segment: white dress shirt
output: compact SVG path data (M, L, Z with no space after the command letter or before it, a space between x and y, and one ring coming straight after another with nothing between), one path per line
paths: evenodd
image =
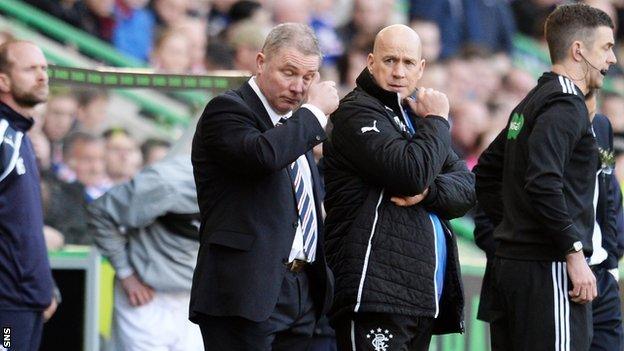
M289 263L296 259L304 260L312 263L315 259L316 248L312 249L310 257L306 257L304 251L303 233L300 221L298 226L297 226L293 243L289 256ZM296 160L305 180L304 184L305 190L310 196L312 203L312 210L317 218L317 222L312 225L317 225L319 218L319 214L316 210L313 188L313 182L310 167L304 154ZM279 115L271 106L268 101L259 88L253 76L248 82L261 101L271 120L275 126L281 118L287 119L292 115L292 111L284 115ZM310 104L303 104L301 108L306 108L310 110L317 119L320 124L324 129L327 123L327 118L319 108ZM318 245L318 229L317 232L317 243L314 245Z

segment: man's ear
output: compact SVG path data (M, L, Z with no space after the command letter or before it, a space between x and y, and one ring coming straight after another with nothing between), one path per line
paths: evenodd
M0 73L0 92L3 93L9 93L11 90L11 82L8 75L5 73Z
M426 61L425 59L421 59L421 61L419 63L420 66L419 71L417 75L417 80L420 80L422 78L424 71L424 70L426 66Z
M256 57L256 70L255 74L262 73L266 64L266 56L261 52L259 52Z
M367 68L371 74L372 74L374 62L374 57L373 53L369 53L367 57Z
M583 46L582 42L578 41L574 41L572 44L571 48L572 52L572 57L574 61L579 62L583 60L582 51L583 50Z

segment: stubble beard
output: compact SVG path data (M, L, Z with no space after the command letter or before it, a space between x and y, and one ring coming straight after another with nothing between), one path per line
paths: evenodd
M21 106L28 108L32 108L39 104L47 101L48 97L48 88L46 88L44 93L38 94L34 91L29 91L27 92L16 89L13 93L13 98L16 103Z

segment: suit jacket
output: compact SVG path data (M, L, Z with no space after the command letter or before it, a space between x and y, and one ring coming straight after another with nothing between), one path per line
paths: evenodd
M602 231L602 247L608 252L608 257L600 266L607 269L617 268L619 259L622 255L621 251L618 247L618 236L624 235L618 230L623 219L621 192L614 173L614 165L603 161L601 155L601 164L602 170L598 178L598 202L596 212L596 219ZM600 114L596 114L592 123L596 137L596 141L602 156L607 152L613 153L613 133L611 125L607 117Z
M191 291L190 319L197 322L199 314L214 316L239 316L254 321L267 320L276 305L291 248L298 223L298 214L293 186L286 167L305 153L311 170L318 223L318 243L324 243L321 215L322 194L320 178L310 150L326 138L326 134L312 112L305 108L295 111L285 124L275 127L261 101L249 84L245 83L240 89L226 92L209 102L199 120L192 147L192 160L201 215L200 248ZM333 278L327 266L322 245L318 244L315 261L309 269L313 297L318 317L329 308L333 292Z

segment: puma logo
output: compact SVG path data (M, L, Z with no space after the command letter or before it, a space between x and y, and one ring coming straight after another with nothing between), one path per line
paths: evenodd
M377 123L376 119L373 124L373 126L369 127L362 127L361 130L362 134L363 134L370 131L374 131L378 133L380 133L380 132L376 125Z

